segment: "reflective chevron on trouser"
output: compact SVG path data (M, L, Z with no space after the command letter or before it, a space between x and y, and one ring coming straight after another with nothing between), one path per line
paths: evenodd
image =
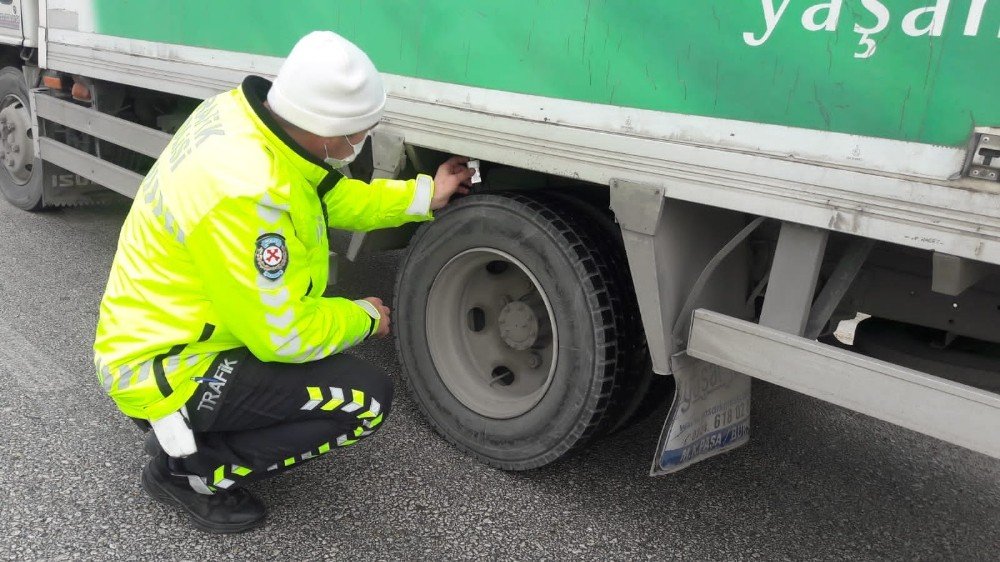
M367 411L357 415L358 419L369 419L378 417L381 421L381 405L378 401L373 398Z
M352 401L341 408L343 411L351 413L356 411L364 407L365 396L363 392L358 390L352 390Z
M320 408L325 411L332 411L344 403L344 393L342 389L335 387L329 387L330 393L330 400Z
M383 417L380 413L377 417L370 419L363 420L362 423L364 427L374 430L376 428L383 422Z
M371 428L376 427L381 421L381 404L374 398L370 399L367 409L365 408L366 397L364 392L356 389L346 389L350 394L351 400L347 402L345 396L345 389L334 387L306 387L308 399L299 409L311 411L318 407L325 411L333 411L338 410L349 413L359 412L356 417L366 421L365 426ZM370 423L377 418L378 422Z
M318 387L307 387L307 391L310 399L299 409L303 410L312 410L323 401L323 395L321 389Z
M306 387L308 399L299 409L304 410L313 410L318 407L325 411L332 411L339 410L349 413L353 413L365 408L366 397L364 391L353 389L347 389L350 395L350 402L346 400L345 389L334 387ZM379 415L381 407L377 400L371 398L371 403L367 410L358 415L359 418L373 418Z
M338 447L342 447L349 446L357 442L355 440L349 439L347 434L337 437L336 442Z
M312 411L318 409L331 412L340 411L354 414L361 424L349 433L338 436L333 442L338 448L353 445L359 440L374 433L383 421L382 406L377 399L367 397L361 390L332 387L306 386L307 399L299 410ZM293 466L298 463L321 456L331 450L331 442L325 442L316 449L305 452L299 455L286 458L267 467L268 472Z
M251 469L237 465L221 465L214 470L213 477L213 486L224 489L228 489L236 483L232 478L244 477L252 473Z
M298 463L313 459L328 453L331 449L331 443L327 442L322 444L316 449L304 452L300 455L287 458L278 463L274 463L265 470L269 471L274 471L286 467L290 467ZM355 443L361 438L374 433L375 429L369 429L377 426L381 421L382 416L380 414L377 418L363 421L363 427L359 427L352 431L352 435L347 434L339 436L335 441L337 447L344 447L349 446Z

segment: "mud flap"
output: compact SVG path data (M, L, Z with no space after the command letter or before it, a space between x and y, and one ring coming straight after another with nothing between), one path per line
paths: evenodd
M46 207L57 207L91 205L98 205L118 201L127 201L128 199L88 179L68 171L50 162L44 162L43 202Z
M655 476L676 472L701 461L737 448L748 442L750 431L750 418L751 378L747 376L680 353L671 358L676 385L675 397L660 436L650 475Z

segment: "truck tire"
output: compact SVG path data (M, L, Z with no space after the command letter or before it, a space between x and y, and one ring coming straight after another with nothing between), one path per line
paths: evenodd
M607 265L584 229L555 205L521 195L472 195L450 206L416 233L398 271L396 294L397 347L407 384L424 415L440 434L464 451L490 465L507 470L526 470L549 464L584 444L597 430L608 407L616 370L618 338L612 299L613 280L606 277Z
M28 89L22 70L12 67L0 68L0 191L6 200L18 208L29 211L36 211L44 208L42 161L35 155L33 140L35 133L29 103Z
M606 419L600 425L597 435L609 435L628 428L643 420L673 395L673 378L658 375L654 372L621 232L611 213L562 191L551 191L539 195L561 204L582 220L578 223L586 228L598 251L604 258L603 263L606 267L605 276L614 278L615 290L611 297L616 302L615 309L622 311L616 318L619 340L616 376Z

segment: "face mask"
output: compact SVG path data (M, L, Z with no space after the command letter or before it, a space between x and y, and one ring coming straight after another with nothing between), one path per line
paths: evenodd
M353 154L342 160L331 157L328 150L326 143L324 143L324 149L326 157L323 161L335 169L338 169L353 162L362 150L365 143L370 134L369 132L363 140L356 144L351 143L349 138L345 135L344 137L352 148Z

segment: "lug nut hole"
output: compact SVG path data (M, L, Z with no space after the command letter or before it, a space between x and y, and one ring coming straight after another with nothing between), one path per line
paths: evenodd
M510 369L505 366L499 366L493 370L491 384L495 384L501 386L510 386L514 381L515 375Z
M469 310L468 315L468 327L471 332L480 332L485 329L486 319L485 311L482 308L476 307Z

